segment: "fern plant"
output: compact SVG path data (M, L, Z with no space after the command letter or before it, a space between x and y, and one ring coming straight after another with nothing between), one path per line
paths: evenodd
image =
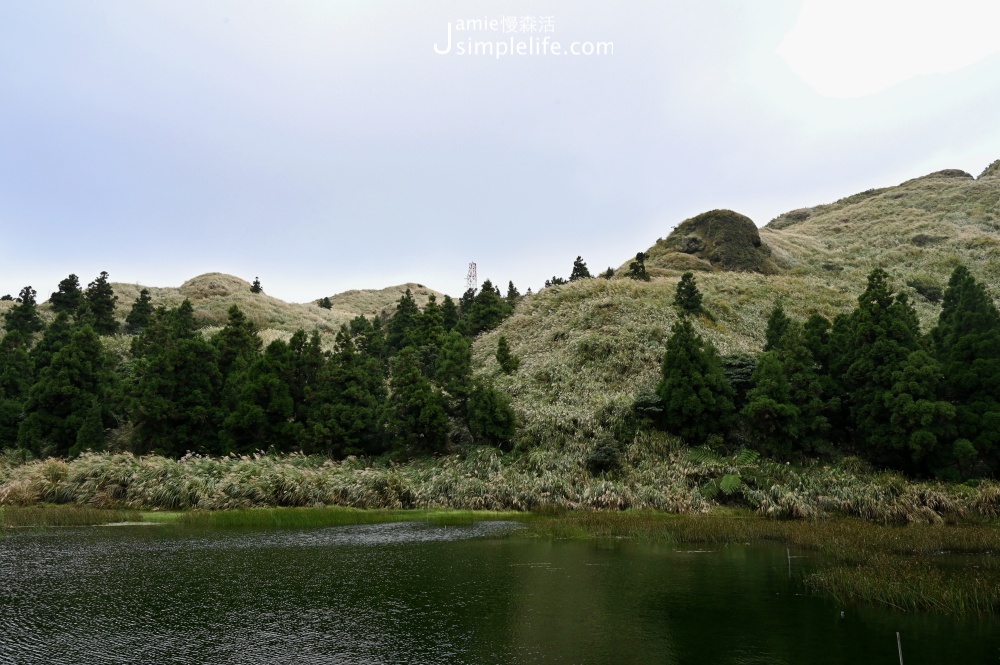
M714 498L720 494L728 497L736 493L745 485L742 475L742 468L755 464L760 456L759 452L747 448L743 448L730 458L725 458L706 446L691 449L687 454L689 461L702 466L727 466L726 472L720 477L710 479L701 486L701 493L707 498Z

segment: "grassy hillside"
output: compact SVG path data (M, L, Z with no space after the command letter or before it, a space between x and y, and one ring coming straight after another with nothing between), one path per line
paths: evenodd
M804 319L814 312L830 317L853 308L871 270L880 266L893 276L895 287L909 293L926 330L934 323L939 311L938 298L955 266L962 263L998 297L1000 287L1000 162L994 163L977 179L961 171L943 171L880 190L869 190L829 204L784 213L759 231L771 262L759 272L733 272L710 260L712 241L684 242L701 225L685 222L671 235L658 241L648 250L647 269L653 280L644 283L622 277L586 280L548 288L524 300L500 328L475 340L474 357L478 370L508 389L524 422L524 442L576 447L579 455L585 454L588 439L626 421L635 395L652 390L659 379L664 343L677 316L671 304L681 272L693 269L713 321L701 318L695 327L723 353L757 352L762 348L766 317L779 301L791 316ZM494 357L498 336L504 335L523 363L511 377L501 374ZM714 244L730 239L723 233L717 233Z
M137 284L111 283L118 300L115 314L123 322L142 288L148 289L154 306L175 307L188 298L193 305L196 319L209 333L225 324L228 310L235 304L260 328L265 343L277 338L287 338L298 329L335 333L341 325L360 315L369 317L392 313L399 299L408 287L421 308L432 294L441 300L444 295L421 284L409 283L376 290L354 290L330 296L332 306L330 310L319 307L317 303L288 303L265 293L253 294L250 290L250 283L234 276L220 273L207 273L187 281L179 287L150 287ZM45 301L55 287L37 288L39 301ZM50 318L49 306L43 302L38 308L43 317ZM0 315L15 303L0 302Z

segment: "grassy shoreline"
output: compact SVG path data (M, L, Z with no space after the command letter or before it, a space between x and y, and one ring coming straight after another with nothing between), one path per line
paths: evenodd
M968 522L1000 517L1000 484L991 481L972 485L909 480L894 473L879 473L857 467L850 459L838 465L816 463L794 466L761 459L742 465L735 457L698 461L668 437L640 432L622 453L621 468L610 474L593 474L586 469L591 447L586 442L505 455L492 448L474 448L465 454L413 461L405 464L351 458L341 461L295 454L211 457L185 456L179 460L126 453L87 453L69 461L59 458L25 461L0 456L0 505L27 506L45 503L131 510L224 510L252 508L336 506L369 509L432 509L512 511L651 510L682 514L703 514L725 507L743 508L771 518L814 519L847 515L885 524ZM725 476L739 477L738 489L728 494L720 493L717 481Z

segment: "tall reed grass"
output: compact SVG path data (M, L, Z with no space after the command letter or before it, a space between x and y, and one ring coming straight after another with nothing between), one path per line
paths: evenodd
M719 500L773 518L819 519L831 515L857 516L873 522L901 524L934 523L990 519L1000 514L1000 487L990 482L974 487L927 482L910 482L898 475L855 472L834 466L797 467L760 460L740 467L733 459L694 463L668 436L642 433L624 451L621 471L593 476L585 467L591 444L571 439L561 449L541 448L505 456L491 448L474 449L465 454L401 464L382 463L352 458L339 462L296 454L211 457L189 455L178 460L121 453L88 453L70 461L54 458L28 462L0 456L0 505L27 506L45 503L136 510L219 510L243 508L332 506L392 510L416 508L509 511L649 509L671 513L704 513L719 508ZM738 471L745 482L734 495L713 497L704 489L714 479Z

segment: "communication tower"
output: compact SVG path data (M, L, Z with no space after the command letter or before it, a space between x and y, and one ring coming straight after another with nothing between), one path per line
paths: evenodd
M477 268L475 262L470 262L469 264L466 282L467 290L476 290L478 281L477 278Z

